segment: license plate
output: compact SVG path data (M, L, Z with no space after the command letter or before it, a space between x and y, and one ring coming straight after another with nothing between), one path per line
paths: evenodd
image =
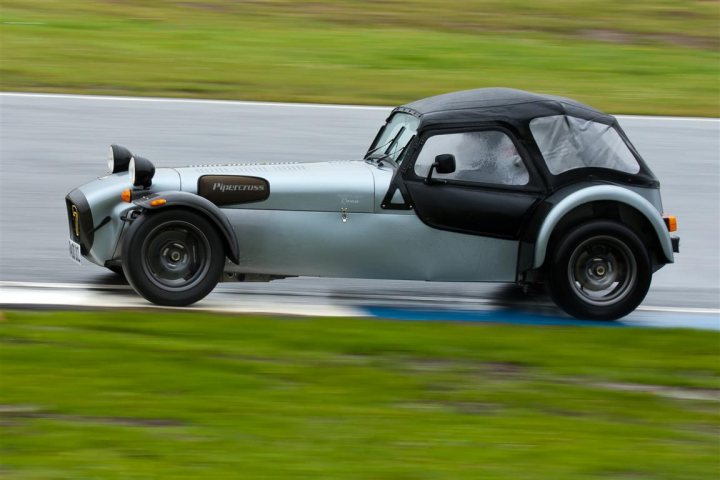
M81 264L81 249L80 244L71 239L69 241L69 253L73 261L74 261L78 264Z

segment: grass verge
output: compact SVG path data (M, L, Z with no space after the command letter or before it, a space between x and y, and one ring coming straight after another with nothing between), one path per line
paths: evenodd
M631 3L615 0L596 5L580 0L543 2L513 1L464 2L431 0L372 3L331 0L315 2L151 2L129 1L95 2L38 0L33 2L7 0L0 11L1 33L0 89L7 90L313 102L391 105L447 91L490 86L507 86L573 97L614 113L720 116L720 56L717 29L720 13L712 2L693 2L646 0Z
M350 479L623 479L632 478L681 479L714 477L719 464L720 334L713 332L577 327L534 328L517 326L417 323L361 319L295 319L223 316L206 314L162 314L139 311L106 313L6 312L0 323L0 456L4 477L22 479L98 478L111 479L145 478Z

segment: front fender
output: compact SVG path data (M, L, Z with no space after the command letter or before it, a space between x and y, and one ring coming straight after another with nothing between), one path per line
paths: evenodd
M237 264L239 263L239 247L237 238L230 222L225 214L215 204L204 198L192 193L180 191L169 191L167 192L160 192L134 200L133 203L144 210L153 211L171 207L180 207L194 210L204 215L216 225L224 238L227 248L227 257L232 261ZM161 198L166 202L152 202Z
M570 194L553 207L545 218L539 230L535 244L533 268L540 268L544 263L550 238L556 226L568 212L582 205L596 201L616 201L630 206L645 216L652 226L656 234L663 253L668 263L673 263L674 259L671 239L661 215L651 203L640 195L628 189L612 185L596 185L578 190Z

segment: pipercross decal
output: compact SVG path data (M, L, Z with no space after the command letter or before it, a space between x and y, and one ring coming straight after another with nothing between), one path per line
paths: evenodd
M230 185L220 182L215 182L212 187L212 191L219 191L223 192L232 191L265 191L266 188L265 185L254 185L240 184Z
M199 178L198 183L198 194L206 198L217 205L228 205L239 204L262 201L268 198L270 193L269 183L264 178L245 176L221 175L204 175Z

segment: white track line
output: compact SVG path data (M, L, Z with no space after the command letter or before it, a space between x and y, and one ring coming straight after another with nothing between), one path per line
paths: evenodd
M127 285L103 285L68 283L47 283L0 281L0 303L11 304L19 304L24 302L16 301L13 295L3 291L3 289L11 289L15 291L30 290L36 291L59 290L73 290L87 293L98 290L113 291L131 291L131 287ZM491 299L475 298L470 299L461 297L452 298L417 295L419 296L383 294L359 294L350 296L355 299L406 301L423 301L456 303L460 304L467 303L489 305L497 303ZM244 296L275 296L282 295L294 297L319 298L330 300L334 298L348 298L347 295L334 295L323 292L305 292L301 290L262 291L250 291L246 292L220 289L220 293L240 294ZM643 305L636 310L646 312L710 315L720 315L720 309L708 308L681 307L653 306ZM150 306L147 302L132 306ZM78 304L74 300L71 304Z
M720 118L714 117L684 117L662 116L627 115L614 115L617 120L626 120L633 121L631 120L654 121L671 121L694 122L700 122L715 123L720 126Z
M641 305L635 309L639 311L665 313L672 313L695 314L716 315L720 316L720 309L687 307L675 307L653 306L645 306Z
M15 288L40 288L63 289L92 290L132 290L129 285L94 284L70 283L38 282L3 281L2 281L0 281L0 288L4 287Z
M37 288L25 287L7 287L0 284L0 305L7 307L23 307L29 305L48 308L71 307L86 309L147 309L245 314L266 314L300 316L354 317L368 316L361 309L348 306L327 304L312 304L305 302L269 302L261 298L250 302L246 297L242 302L226 302L211 296L190 307L169 307L153 305L137 295L112 294L108 291L87 290L66 286L62 288L50 288L46 285Z
M0 92L0 97L27 97L81 100L91 100L129 102L164 103L176 103L245 106L305 108L363 110L374 111L386 111L392 108L387 106L378 106L331 104L303 103L273 102L226 100L156 97L112 96L94 95L38 93L16 92ZM720 118L698 117L689 117L626 115L616 115L618 119L625 120L676 121L703 122L720 122Z
M279 107L304 108L339 109L368 110L388 110L392 107L356 105L325 104L303 103L293 103L250 101L223 100L203 99L179 98L149 97L134 97L91 95L61 94L30 93L16 92L0 92L0 97L28 97L83 100L120 101L154 103L177 103L244 106Z

